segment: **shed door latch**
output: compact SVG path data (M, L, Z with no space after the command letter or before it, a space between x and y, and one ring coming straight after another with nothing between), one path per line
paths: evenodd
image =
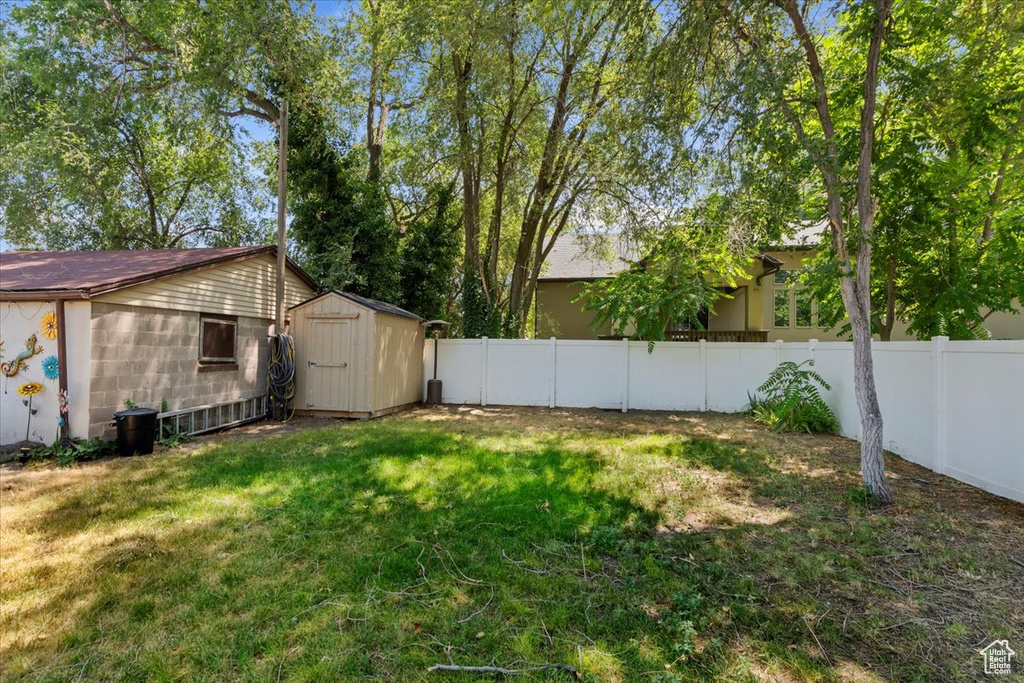
M316 361L310 360L306 362L307 363L309 367L315 366L317 364Z

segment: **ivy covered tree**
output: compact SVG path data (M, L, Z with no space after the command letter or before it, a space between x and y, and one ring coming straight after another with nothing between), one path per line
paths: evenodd
M412 222L403 241L400 256L402 299L403 307L427 319L445 319L450 321L453 303L449 295L453 290L461 246L459 205L454 201L454 187L446 186L435 190L432 194L433 212Z
M358 152L348 149L332 135L325 117L314 107L294 112L289 133L288 183L292 218L290 230L298 248L300 261L323 286L398 304L402 299L399 277L398 237L388 217L385 199L378 184L364 180L364 161Z

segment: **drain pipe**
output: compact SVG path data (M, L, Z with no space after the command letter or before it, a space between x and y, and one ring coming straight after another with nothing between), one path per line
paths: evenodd
M58 369L58 401L59 421L59 438L61 447L66 449L72 444L70 436L70 419L68 385L68 365L65 299L58 297L55 301L55 310L58 336L57 341Z
M280 335L284 333L284 306L286 259L286 204L288 113L288 107L287 100L282 100L278 125L279 133L278 186L277 225L277 249L275 319L275 334Z
M763 278L773 274L779 271L783 264L781 261L763 252L760 257L765 268L762 273L755 278L756 285L760 286Z
M294 354L294 342L285 330L285 278L287 266L286 241L287 154L288 148L288 100L282 99L278 124L279 142L276 268L275 315L274 336L269 339L267 374L267 399L266 404L267 418L283 421L289 420L294 411L295 381Z

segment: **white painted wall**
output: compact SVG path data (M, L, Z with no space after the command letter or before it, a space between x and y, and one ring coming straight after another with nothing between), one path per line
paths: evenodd
M558 340L458 340L439 341L438 378L443 380L443 403L662 410L739 412L746 409L749 397L780 361L815 359L815 369L833 386L826 398L837 414L843 435L856 439L861 431L853 384L853 351L849 342L767 343L658 343L650 355L645 342ZM987 341L953 342L940 338L927 342L892 342L874 344L875 377L883 416L886 447L906 459L997 494L1024 503L1024 341ZM433 372L433 340L424 345L424 383Z
M90 416L92 339L91 326L91 313L92 303L88 301L66 301L65 306L65 321L67 335L69 414L70 437L75 438L87 438L89 434Z
M26 439L26 432L29 440L49 444L56 439L58 427L58 379L46 379L44 372L44 359L57 356L57 339L48 339L41 330L42 317L55 310L53 301L0 302L0 339L3 343L0 353L0 362L13 364L20 353L26 350L26 342L35 334L34 349L43 348L40 353L31 356L12 378L6 372L0 375L0 445L14 444ZM24 404L24 398L17 393L19 387L28 382L42 384L43 390L33 397L31 407L36 412L29 422L29 407Z
M26 359L27 366L12 377L0 373L0 445L15 444L25 439L27 427L30 441L51 444L58 435L58 379L48 379L44 372L44 360L58 357L58 339L47 339L40 326L46 313L55 312L55 303L51 301L7 302L0 302L0 362L11 363L23 351L30 336L36 335L36 347L42 347L42 352ZM90 303L85 300L65 303L65 322L67 338L70 433L72 437L85 437L88 433L90 382ZM44 387L32 400L32 409L36 411L29 424L29 408L17 391L25 382L36 382Z

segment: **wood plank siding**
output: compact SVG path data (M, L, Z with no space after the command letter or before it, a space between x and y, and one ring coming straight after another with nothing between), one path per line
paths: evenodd
M94 300L100 302L162 309L201 312L266 319L274 319L275 287L275 260L271 254L261 254L248 259L232 262L147 283L97 296ZM311 297L314 293L306 283L289 270L285 279L285 295L286 307L295 305Z
M377 314L375 318L375 328L374 335L376 347L373 405L373 412L422 401L422 365L424 338L424 328L420 321L395 315Z
M348 412L370 412L372 403L373 318L376 313L340 296L326 295L291 311L292 327L296 342L296 392L295 405L298 410L316 410L316 398L311 394L314 388L310 374L310 361L316 362L323 351L317 347L324 340L319 340L316 333L317 320L351 320L351 359L343 385L337 389L347 392Z

